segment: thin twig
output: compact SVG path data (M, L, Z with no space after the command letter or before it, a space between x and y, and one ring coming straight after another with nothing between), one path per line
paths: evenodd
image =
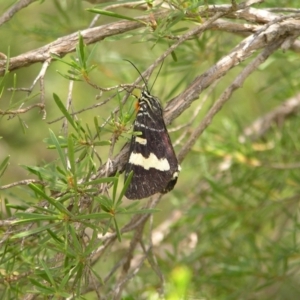
M120 90L107 98L105 100L88 107L84 108L74 112L70 113L71 116L74 116L83 112L97 108L104 105L110 101L110 100L115 98L117 94L126 88L135 88L142 89L142 87L138 85L128 84L123 84L109 88L105 89L104 87L102 90L109 91L118 88L120 88ZM64 117L63 115L62 117L60 117L51 121L47 122L48 124L52 124L61 120L65 118ZM111 118L111 116L109 116L107 120L100 126L103 127L104 127ZM119 109L119 105L114 111L113 109L113 113L116 113Z
M29 94L28 95L33 91L33 89L38 81L40 81L40 98L42 109L43 115L42 120L46 119L45 100L45 89L44 78L47 70L51 62L52 57L51 59L50 57L49 59L45 60L40 71L38 75L34 80L32 84L29 88L8 88L9 91L25 91Z
M31 183L39 184L44 185L45 185L45 183L39 180L33 179L25 179L27 180L23 180L9 184L1 186L0 185L0 190L8 189L16 186L27 185Z
M16 4L15 4L5 12L3 14L0 18L0 26L6 22L8 22L17 12L26 7L37 0L19 0L21 1L17 1Z
M70 80L69 85L68 94L66 104L66 109L69 113L69 110L72 110L72 97L73 93L74 81L72 80ZM67 119L63 116L63 122L62 127L64 131L64 134L67 135L68 129L68 123ZM73 117L76 118L76 114L73 114Z
M0 110L0 115L11 115L15 116L16 115L25 113L32 109L36 107L39 107L41 111L44 111L45 107L45 104L43 103L37 103L35 104L34 104L25 108L21 108L16 110Z
M108 102L115 97L115 94L109 97L105 100L88 107L81 109L77 111L73 112L70 113L71 116L74 116L86 111L91 110L92 110L99 107L104 105ZM52 124L61 120L64 119L64 116L57 118L51 121L47 122L48 124Z

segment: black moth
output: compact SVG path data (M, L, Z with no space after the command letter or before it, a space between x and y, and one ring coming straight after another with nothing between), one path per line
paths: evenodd
M148 90L143 90L138 101L138 106L136 118L134 124L134 132L139 132L142 134L132 135L130 147L129 156L125 171L125 181L132 170L133 176L125 195L127 198L132 200L145 198L157 193L166 193L174 188L177 180L180 169L169 135L164 122L162 108L158 98L151 95Z

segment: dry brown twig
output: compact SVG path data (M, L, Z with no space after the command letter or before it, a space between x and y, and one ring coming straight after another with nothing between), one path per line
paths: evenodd
M14 15L22 9L26 7L37 0L20 0L9 9L5 12L4 12L2 16L0 16L0 26L4 24L4 23L9 21Z
M44 183L39 180L33 179L25 179L27 180L23 180L9 184L1 186L0 185L0 190L10 189L10 188L18 186L27 185L31 183L42 184Z
M0 110L0 115L8 115L13 116L25 113L32 109L36 107L40 108L41 111L44 111L45 107L46 106L42 103L38 103L31 105L25 108L21 108L14 110Z

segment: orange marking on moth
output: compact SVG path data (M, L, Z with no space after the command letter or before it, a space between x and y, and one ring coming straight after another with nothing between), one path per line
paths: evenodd
M140 107L139 102L138 100L135 104L135 110L137 113Z

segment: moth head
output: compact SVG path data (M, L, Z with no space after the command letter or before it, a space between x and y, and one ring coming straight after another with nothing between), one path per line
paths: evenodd
M145 91L142 91L141 96L138 102L138 105L139 107L143 105L148 106L146 107L155 113L162 113L162 108L159 100L157 97L153 96L147 90L143 90Z

